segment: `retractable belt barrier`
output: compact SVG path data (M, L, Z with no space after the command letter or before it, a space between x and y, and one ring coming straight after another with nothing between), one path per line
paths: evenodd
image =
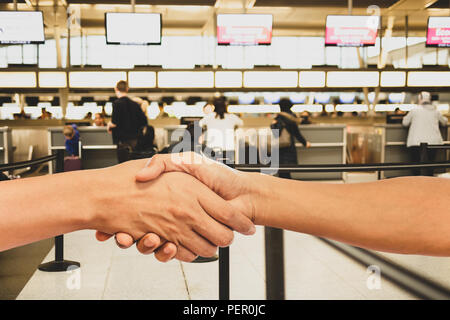
M39 265L38 269L42 271L51 272L66 271L70 268L74 269L80 267L80 263L79 262L64 260L64 235L60 235L55 237L54 241L55 243L55 260ZM17 169L30 167L34 167L41 164L52 161L56 161L56 173L63 172L64 170L64 150L57 150L56 154L33 160L14 163L10 164L6 164L0 165L0 171L9 171Z
M427 279L420 275L391 262L377 254L364 249L325 239L318 238L344 253L356 261L366 266L374 264L383 265L383 274L395 284L417 297L427 299L450 299L450 289ZM421 163L386 163L364 164L334 164L312 165L283 165L273 168L269 166L236 164L228 166L241 171L270 173L285 172L293 173L318 172L334 172L379 171L397 170L450 168L450 161L442 162L427 162ZM266 290L266 300L285 300L285 293L284 256L283 230L265 226L265 256ZM229 299L229 274L222 275L220 270L229 270L229 255L219 255L219 292L219 299L224 300ZM428 145L424 144L420 146L426 154L427 149L450 149L450 145ZM428 160L425 156L421 160Z

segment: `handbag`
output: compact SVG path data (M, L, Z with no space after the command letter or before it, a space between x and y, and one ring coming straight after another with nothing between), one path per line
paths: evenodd
M279 121L278 120L275 124L271 125L272 133L271 141L273 139L278 139L278 144L277 144L279 148L286 148L290 146L291 144L291 136L288 130L285 126L284 124ZM270 144L268 147L270 148L272 143L268 143Z

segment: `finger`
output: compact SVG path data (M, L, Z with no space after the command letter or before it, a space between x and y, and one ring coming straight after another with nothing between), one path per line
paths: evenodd
M171 172L175 171L188 173L190 174L194 174L196 168L209 160L194 152L183 152L185 153L171 154L164 154L156 155L149 159L145 167L139 171L136 175L136 181L141 182L145 182L152 180L156 178L165 172Z
M158 261L163 262L167 262L171 260L176 257L177 251L177 247L174 243L168 242L160 248L158 248L155 252L155 257Z
M115 234L115 237L116 243L120 248L125 249L130 247L134 244L134 240L133 237L128 234L119 232L120 233Z
M255 227L252 221L247 216L236 211L236 209L229 203L216 194L212 192L202 192L198 198L199 202L202 207L211 217L220 222L224 224L234 230L245 235L253 235L256 231Z
M144 182L152 180L156 178L166 171L165 161L163 156L157 155L156 155L149 159L149 160L144 168L139 171L136 175L136 181L140 182Z
M188 236L184 238L180 244L190 251L198 255L205 257L211 257L215 255L217 251L217 247L210 242L199 234L193 230L192 230Z
M193 230L199 234L210 242L216 246L222 247L226 247L230 246L233 241L234 235L232 230L226 226L225 226L211 217L212 215L201 206L200 202L201 209L205 214L204 218L200 222L193 225ZM213 210L217 210L220 206L220 202L219 205ZM222 201L226 203L223 199Z
M157 235L153 233L148 233L150 234L147 234L137 242L137 248L140 253L145 254L150 254L154 252L157 248L163 245L166 241L162 241L162 239Z
M95 236L98 241L102 241L102 242L107 240L111 238L113 236L112 234L108 234L100 231L96 231Z
M185 262L190 262L196 259L197 255L192 252L184 247L180 245L178 248L174 243L168 242L163 246L155 251L155 256L159 261L164 262L170 261L171 259L175 258L178 260Z
M191 262L197 258L198 256L184 247L182 246L181 246L177 248L177 254L175 255L175 259L185 262ZM172 244L173 243L168 243L168 245Z

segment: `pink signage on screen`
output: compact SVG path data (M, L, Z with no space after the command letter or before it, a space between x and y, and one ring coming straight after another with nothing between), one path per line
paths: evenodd
M367 46L374 45L376 41L379 21L379 16L327 16L325 43L326 45L347 46Z
M218 44L243 45L267 45L271 44L272 32L272 15L242 14L223 14L217 16L217 36Z
M450 17L430 17L428 22L427 39L426 44L429 46L450 47Z

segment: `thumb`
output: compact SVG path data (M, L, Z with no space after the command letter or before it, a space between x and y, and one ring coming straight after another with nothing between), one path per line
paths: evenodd
M165 165L164 160L157 156L152 156L154 157L150 158L145 167L138 172L135 177L137 182L146 182L154 179L160 176L165 170Z

